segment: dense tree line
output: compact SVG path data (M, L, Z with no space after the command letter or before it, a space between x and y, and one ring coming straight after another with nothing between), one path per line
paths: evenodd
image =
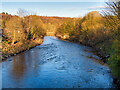
M41 20L38 18L36 17L38 16L33 16L21 18L17 16L13 17L4 24L6 24L5 27L6 27L3 32L3 35L5 35L6 39L7 37L10 42L10 39L13 45L15 42L25 42L23 41L28 40L33 39L33 40L39 37L42 38L46 33L45 34L45 29L43 28L43 24Z

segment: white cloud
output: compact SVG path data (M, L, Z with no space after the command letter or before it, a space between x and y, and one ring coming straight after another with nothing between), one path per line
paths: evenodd
M101 9L105 9L107 7L103 6L97 6L93 7L89 7L88 9L90 10Z

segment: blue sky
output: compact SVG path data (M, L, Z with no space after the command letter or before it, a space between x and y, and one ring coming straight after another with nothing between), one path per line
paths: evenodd
M84 0L85 2L78 0L76 0L80 2L73 2L71 1L73 0L68 0L72 2L47 2L48 1L50 0L43 0L46 1L46 2L42 2L42 0L41 1L40 3L40 0L35 0L33 1L35 2L31 2L34 0L30 0L29 1L30 2L22 2L23 0L20 1L21 0L6 0L2 0L2 11L0 8L0 12L1 11L7 12L13 15L16 15L19 8L27 10L27 11L36 13L37 15L46 16L53 16L68 17L74 17L83 16L89 12L92 11L101 11L104 6L105 6L105 2L102 0L100 1L102 2L86 2L89 0ZM28 1L28 0L24 0L25 1ZM14 2L15 1L17 2Z
M0 0L0 1L5 2L104 2L109 0Z

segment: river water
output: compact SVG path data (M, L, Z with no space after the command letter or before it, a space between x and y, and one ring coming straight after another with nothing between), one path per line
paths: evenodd
M5 61L1 63L0 64L2 64L2 87L5 88L109 88L113 86L113 79L111 75L108 71L109 71L109 69L106 65L99 63L100 59L100 58L92 53L92 49L88 47L81 45L64 41L60 40L55 37L50 36L46 36L43 43L39 46L37 46L28 51L26 51L15 56L9 58Z

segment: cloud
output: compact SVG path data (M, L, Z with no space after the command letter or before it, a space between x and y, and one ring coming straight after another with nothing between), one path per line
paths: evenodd
M103 6L96 6L94 7L89 7L88 10L93 10L104 9L107 7Z

